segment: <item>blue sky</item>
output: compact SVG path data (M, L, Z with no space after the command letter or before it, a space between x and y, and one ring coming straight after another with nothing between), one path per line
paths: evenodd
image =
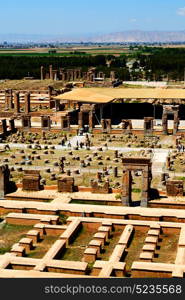
M41 34L68 34L109 33L135 29L142 30L185 30L185 0L115 0L95 0L91 1L87 0L33 0L29 1L21 0L2 0L0 7L0 33Z

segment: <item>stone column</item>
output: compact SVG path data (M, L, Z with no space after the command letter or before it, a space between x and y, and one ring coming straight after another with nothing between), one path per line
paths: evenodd
M49 99L50 101L52 97L53 87L52 86L48 86L48 93Z
M25 116L22 116L22 128L25 129L30 129L31 127L31 116L29 115Z
M41 126L42 130L50 130L51 128L51 123L50 116L41 116Z
M115 81L116 77L115 75L115 71L111 71L110 73L110 77L111 81Z
M9 121L9 125L11 133L14 133L15 131L15 123L14 118L11 118Z
M9 90L6 89L5 92L5 110L8 110L9 108Z
M25 113L28 114L30 113L30 93L26 93L24 97L25 107Z
M114 167L113 171L115 179L116 178L118 177L118 167Z
M62 116L61 117L61 130L70 130L70 116L64 116L66 117Z
M101 122L102 132L105 132L106 130L105 119L101 119Z
M74 73L74 81L78 80L77 79L77 70L75 68Z
M163 134L167 135L168 133L168 121L167 114L165 113L163 113L162 120Z
M89 131L92 132L94 127L94 113L95 112L91 111L89 113Z
M147 133L151 133L153 130L153 124L154 118L150 117L145 117L144 120L144 133L146 134Z
M44 68L45 67L41 66L41 80L44 80Z
M1 121L2 125L2 129L3 135L6 135L7 133L7 128L6 119L2 119Z
M107 119L106 121L107 127L107 133L110 133L111 131L111 126L112 128L111 123L111 119Z
M115 150L114 153L114 158L117 159L118 157L118 150Z
M169 170L171 165L170 160L170 158L169 155L166 159L166 169Z
M8 166L9 165L1 165L0 168L0 198L3 199L8 190L9 184L9 180L10 172Z
M78 114L78 122L79 128L83 128L83 113L81 110Z
M173 135L174 135L178 132L179 122L178 111L175 111L174 114L174 122Z
M49 68L49 76L52 81L53 79L53 72L52 65L50 65Z
M125 169L123 172L122 187L122 204L125 206L131 206L131 189L132 181L131 183L132 179L131 173L130 171Z
M18 92L17 91L14 95L14 112L17 113L15 114L20 113L20 93Z
M149 195L150 185L149 174L148 169L146 166L144 172L143 170L142 187L143 185L141 200L141 205L139 206L143 207L147 207L148 205Z
M13 98L12 89L9 89L9 96L8 100L9 104L8 105L9 109L13 109Z
M65 76L66 76L64 72L62 72L61 75L61 80L64 81L65 81Z

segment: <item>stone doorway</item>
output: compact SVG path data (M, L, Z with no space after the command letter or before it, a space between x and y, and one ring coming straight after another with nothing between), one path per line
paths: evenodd
M173 116L174 122L173 131L173 135L174 135L178 132L179 122L179 105L164 105L163 108L162 124L163 130L163 134L167 135L169 134L168 127L168 118L171 114Z
M152 178L151 167L152 169L152 164L150 159L140 158L125 158L122 160L123 164L123 172L122 193L122 202L124 206L133 206L132 201L132 174L131 176L132 171L141 171L142 173L142 183L141 190L142 190L140 206L143 207L147 207L148 205L148 201L150 198L150 187Z
M78 114L78 123L80 131L82 128L84 131L85 132L92 132L92 131L94 127L94 119L95 107L94 105L84 104L83 104L80 109L80 110Z

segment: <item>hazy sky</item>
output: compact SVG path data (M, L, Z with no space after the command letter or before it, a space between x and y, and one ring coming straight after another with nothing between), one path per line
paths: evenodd
M21 0L1 0L0 11L0 33L43 34L64 34L105 33L116 32L135 29L142 30L185 30L185 0L114 0L91 0L33 0L29 1Z

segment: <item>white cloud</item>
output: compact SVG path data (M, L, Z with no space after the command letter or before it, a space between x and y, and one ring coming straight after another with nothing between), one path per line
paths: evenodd
M185 16L185 7L181 8L180 7L177 11L177 14L181 16Z
M137 19L133 18L129 20L130 23L134 23L137 22Z

